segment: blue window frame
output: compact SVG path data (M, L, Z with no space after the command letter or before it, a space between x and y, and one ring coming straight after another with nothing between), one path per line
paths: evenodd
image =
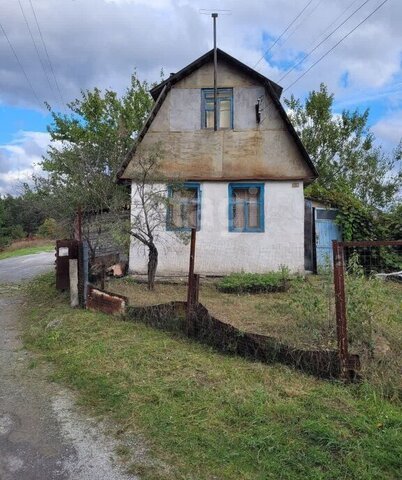
M168 186L168 201L166 225L167 230L172 231L190 231L193 227L200 231L201 221L201 191L199 183L191 182L186 182L177 186Z
M217 98L217 128L224 129L233 129L233 88L219 88ZM214 129L214 89L209 88L207 89L202 89L201 116L201 120L202 128L209 129Z
M234 232L264 232L264 183L229 183L229 231Z

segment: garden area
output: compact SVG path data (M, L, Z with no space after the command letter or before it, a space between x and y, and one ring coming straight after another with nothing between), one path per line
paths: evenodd
M37 358L53 362L52 380L73 387L79 394L79 402L90 414L113 419L117 425L109 433L118 440L117 452L128 473L137 475L143 480L231 480L304 479L319 480L341 478L347 480L396 479L400 476L401 458L401 410L396 398L386 399L366 380L358 384L344 385L340 382L324 381L279 364L270 365L220 353L181 334L157 330L144 324L85 310L70 308L68 294L57 292L54 287L54 274L48 274L33 281L26 289L24 342L27 347L37 353ZM292 281L287 292L238 295L219 292L213 282L201 285L201 300L219 315L234 319L244 327L268 331L263 319L272 322L268 332L297 340L298 335L289 336L294 328L303 336L303 320L305 312L318 322L318 311L327 299L324 279L311 277ZM109 287L130 296L132 304L148 304L185 298L186 287L182 285L157 284L154 292L149 293L145 286L128 278L109 282ZM398 322L396 303L400 286L383 284L377 302L392 299L381 324L384 328ZM292 296L298 296L306 302L300 305L300 317L293 317L286 306ZM281 331L280 323L290 322L288 329ZM138 444L142 445L140 454L135 450ZM321 331L312 325L311 331Z
M336 349L337 345L334 297L332 274L301 276L289 276L279 272L266 275L237 274L221 279L205 279L200 286L199 300L213 316L246 332L271 336L290 346L308 349ZM346 279L349 338L350 352L360 354L363 376L379 389L382 395L392 398L401 396L400 372L402 365L402 283L387 281L373 277L368 278L359 274L349 274ZM153 292L149 291L146 284L127 276L127 278L110 280L106 288L110 291L128 297L131 306L145 306L186 300L187 287L184 282L157 283Z

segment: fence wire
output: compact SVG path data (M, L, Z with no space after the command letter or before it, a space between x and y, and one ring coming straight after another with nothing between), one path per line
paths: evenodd
M345 267L346 313L349 348L350 352L356 353L360 356L363 376L379 387L386 396L391 397L400 396L402 389L400 378L402 370L402 242L344 242L343 247Z

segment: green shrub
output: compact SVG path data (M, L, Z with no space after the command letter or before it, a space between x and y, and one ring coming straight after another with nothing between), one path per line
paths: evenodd
M11 237L7 236L0 235L0 251L4 249L10 245L12 241Z
M222 292L229 293L236 293L240 294L247 293L253 293L274 292L285 291L288 289L289 271L284 267L281 271L275 272L269 272L264 274L246 273L237 273L224 277L217 285L217 289Z
M52 238L53 239L58 237L59 236L60 228L55 219L51 218L46 218L44 222L40 225L37 232L40 237L48 238Z
M9 228L10 236L13 240L17 240L21 239L26 238L27 235L22 226L23 225L18 224L13 226Z

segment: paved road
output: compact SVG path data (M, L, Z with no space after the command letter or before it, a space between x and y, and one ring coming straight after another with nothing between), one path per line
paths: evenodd
M55 257L54 252L43 252L45 253L40 253L18 257L9 258L4 260L0 260L0 283L11 283L20 282L28 279L52 269L54 265Z
M37 363L32 355L23 349L20 337L20 311L21 298L17 285L10 285L52 268L54 258L52 253L34 255L0 261L0 480L124 480L137 478L126 475L116 463L115 454L116 442L107 436L106 431L116 431L116 426L101 424L88 416L76 407L73 393L48 381L49 367L40 364L32 368Z

